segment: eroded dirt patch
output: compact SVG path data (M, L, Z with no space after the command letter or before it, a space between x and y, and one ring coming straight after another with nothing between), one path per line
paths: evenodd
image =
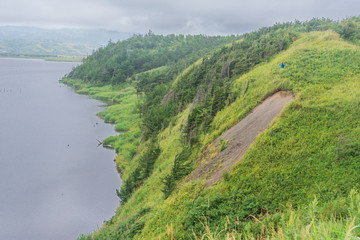
M291 92L280 91L267 98L248 115L237 124L224 133L214 141L204 153L199 167L189 176L188 180L193 180L201 178L206 180L206 185L211 186L217 181L222 178L223 173L229 171L234 164L240 160L250 146L255 140L258 134L262 132L268 128L270 123L279 115L287 103L291 102L294 98L294 96ZM223 145L225 149L220 149Z

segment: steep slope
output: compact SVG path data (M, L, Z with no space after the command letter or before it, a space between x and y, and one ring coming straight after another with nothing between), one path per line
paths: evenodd
M161 153L155 162L153 174L136 190L127 203L119 208L114 218L105 224L104 230L94 235L95 239L134 237L138 239L155 239L173 236L178 239L188 239L202 234L205 230L200 220L205 216L210 229L227 223L227 230L222 231L221 236L234 229L241 233L247 224L249 214L260 217L263 212L275 213L290 203L294 206L301 206L310 202L316 194L324 203L346 196L353 188L358 189L360 180L357 173L360 169L359 149L360 89L360 67L357 60L360 56L359 47L342 41L336 33L330 31L309 33L303 36L288 49L269 62L263 64L237 80L232 88L234 93L242 96L216 115L208 133L200 136L203 146L207 146L224 132L242 119L267 96L278 90L292 90L296 96L294 102L290 104L268 130L261 134L242 159L222 181L210 188L205 188L205 181L193 181L182 185L166 199L163 198L164 182L170 174L178 173L173 171L174 161L179 160L186 149L182 142L181 131L191 110L191 105L167 128L158 136ZM251 231L255 234L261 234L261 229L255 225ZM287 65L285 69L280 69L278 65L283 60ZM183 168L186 173L186 161L182 161ZM190 159L195 160L197 156L193 155Z
M69 77L85 76L84 80L66 79L82 88L81 92L118 102L103 113L105 118L117 123L117 129L127 129L123 134L108 140L118 151L117 164L122 174L123 183L118 193L121 203L114 217L93 235L83 236L84 239L199 239L211 236L215 239L230 239L228 234L232 234L232 239L277 238L288 239L300 234L315 238L322 219L322 226L331 223L327 229L328 236L341 235L345 229L352 229L360 214L359 176L355 173L359 170L360 135L359 128L359 53L358 38L360 31L358 17L338 23L324 19L311 21L280 24L241 36L241 40L225 45L207 55L199 52L178 58L173 62L166 60L173 49L168 49L164 58L170 65L163 65L164 59L156 58L148 65L143 65L141 54L137 54L132 63L137 69L130 68L123 71L116 66L117 53L126 52L127 43L116 47L112 44L91 56L92 60L84 63L81 71L76 68ZM253 116L251 112L261 109L261 103L278 91L291 92L294 96L293 102L287 105L264 132L252 132L251 142L256 135L255 141L241 158L226 159L226 166L222 166L215 155L245 152L225 139L233 139L242 134L231 130ZM161 37L147 36L128 40L143 45ZM119 70L125 77L125 82L115 86L103 85L121 79L113 78ZM286 229L296 216L297 224L294 229ZM202 173L206 165L212 166L206 177ZM216 176L208 186L204 179L208 176ZM283 60L287 66L281 70L279 64ZM190 58L195 63L189 66L185 64ZM313 30L329 30L337 31L309 32ZM124 54L126 66L129 55ZM350 230L351 234L358 234L357 230ZM352 41L346 43L342 37ZM213 143L218 146L211 149ZM94 87L94 83L102 86Z
M190 174L188 180L206 179L206 185L211 186L212 185L222 178L223 174L230 170L233 165L238 162L259 134L268 128L270 123L281 113L286 104L290 103L295 97L289 92L280 91L267 98L248 115L238 123L225 132L210 145L201 158L202 158L200 165Z
M164 235L166 231L166 219L172 219L176 235L184 238L191 237L192 231L199 232L204 227L198 222L206 216L211 227L220 226L229 219L228 229L234 228L233 221L237 219L244 221L247 216L261 214L262 209L273 213L290 203L294 206L300 206L308 202L316 195L325 202L333 200L348 193L352 188L358 189L359 177L356 173L360 167L359 150L359 102L360 98L359 77L360 66L356 60L360 57L359 47L342 42L333 32L309 34L300 39L288 50L269 63L254 70L237 81L237 91L244 92L246 83L252 81L244 98L240 98L216 116L212 127L214 131L208 136L204 136L204 140L208 142L233 125L247 112L249 107L275 90L288 89L294 91L296 99L284 112L281 118L260 136L241 161L225 179L225 181L211 188L202 190L203 183L191 183L181 188L178 193L166 201L166 205L158 208L153 212L158 212L143 229L145 233L155 237L151 232L162 227ZM284 72L277 66L283 59L288 65ZM187 235L182 235L182 229L188 229ZM180 208L186 216L179 213ZM246 225L241 223L240 230Z

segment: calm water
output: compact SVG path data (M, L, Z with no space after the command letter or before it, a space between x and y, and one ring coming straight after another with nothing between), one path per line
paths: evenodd
M68 63L48 62L41 60L17 59L0 59L0 239L16 240L21 239L47 239L51 240L62 239L74 239L82 233L88 233L101 226L104 220L108 220L113 214L119 202L114 189L119 188L121 182L120 177L116 172L113 160L115 156L114 151L97 146L97 141L116 134L112 125L106 124L95 115L104 108L101 102L91 99L86 96L75 94L72 89L57 82L63 75L71 70L75 63Z

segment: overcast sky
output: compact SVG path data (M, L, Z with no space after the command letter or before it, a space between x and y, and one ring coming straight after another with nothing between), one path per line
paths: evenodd
M146 33L149 29L158 34L180 33L189 34L238 34L252 31L264 26L270 26L277 22L292 21L296 19L301 20L308 20L314 17L324 17L338 20L360 14L360 0L255 0L125 0L0 0L0 25L21 25L51 28L68 27L102 28L125 32Z

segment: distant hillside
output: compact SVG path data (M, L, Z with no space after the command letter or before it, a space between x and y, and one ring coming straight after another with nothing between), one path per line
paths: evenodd
M130 33L111 31L100 29L59 29L53 30L31 27L5 26L0 26L0 56L25 56L42 57L62 55L69 56L86 56L90 54L95 50L101 46L105 46L110 40L115 42L117 41L127 39L133 35Z

